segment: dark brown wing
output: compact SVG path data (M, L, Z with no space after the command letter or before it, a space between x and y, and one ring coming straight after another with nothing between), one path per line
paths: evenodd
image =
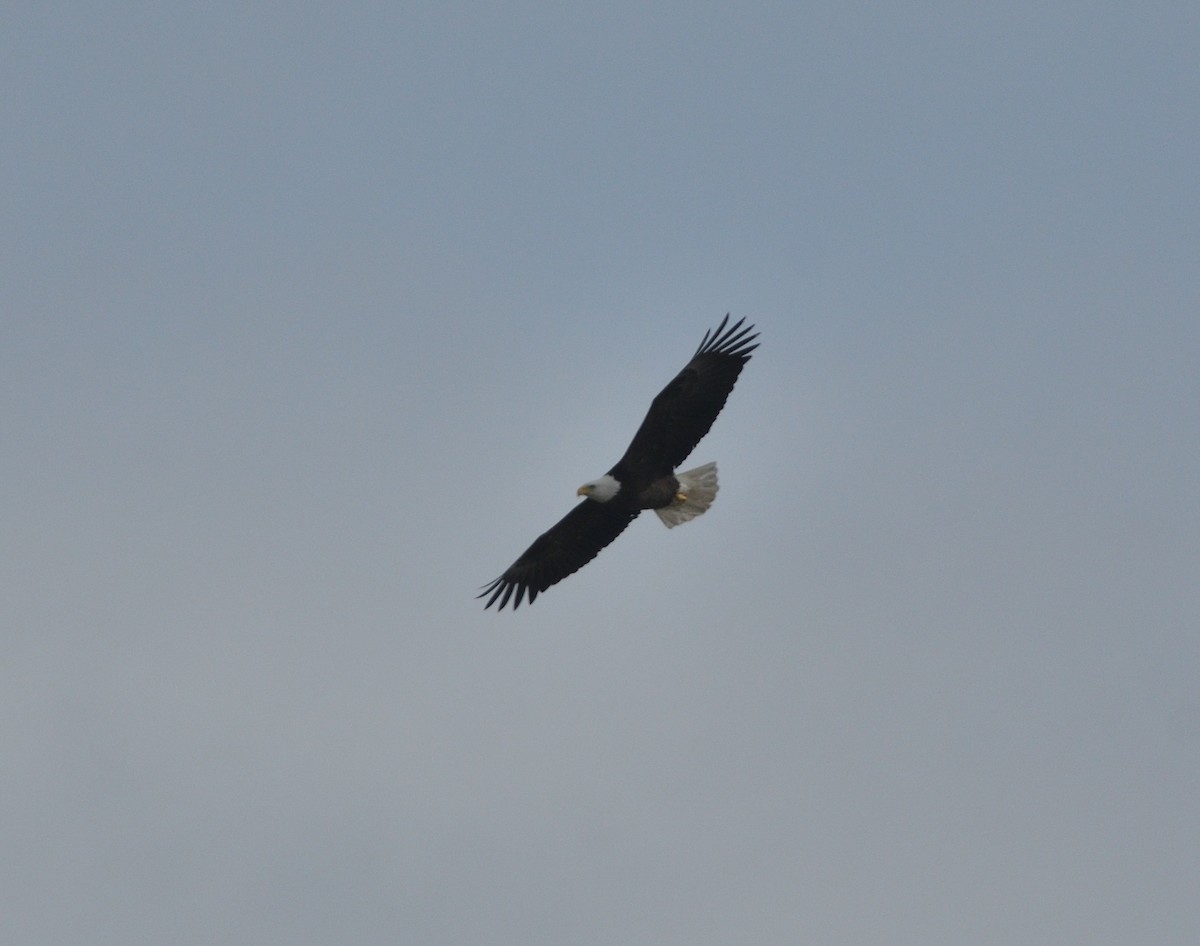
M716 330L706 334L694 356L679 374L656 396L643 422L615 471L622 467L638 481L647 482L672 472L683 462L709 430L724 405L752 351L757 348L752 324L742 328L744 318L726 329L729 318L727 314Z
M479 597L490 596L484 610L499 600L499 610L503 609L515 593L514 610L519 606L524 595L531 604L538 594L580 569L616 538L640 512L585 499L535 541L504 574L485 587Z

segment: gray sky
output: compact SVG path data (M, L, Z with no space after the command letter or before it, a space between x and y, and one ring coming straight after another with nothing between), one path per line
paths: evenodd
M618 3L10 4L1 33L0 258L4 644L0 669L1 941L24 944L921 944L1189 944L1200 941L1200 248L1198 11L1194 3ZM587 568L516 614L485 612L473 595L575 502L574 488L617 460L651 399L726 311L758 323L763 342L694 462L720 461L723 491L709 515L670 533L646 515Z

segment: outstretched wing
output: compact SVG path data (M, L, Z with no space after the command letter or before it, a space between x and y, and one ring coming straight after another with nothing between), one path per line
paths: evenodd
M722 409L741 371L757 344L750 344L758 337L751 324L742 329L744 318L726 329L729 318L727 314L716 330L706 334L694 356L678 375L655 397L643 422L618 466L623 466L644 482L672 473L683 462L709 430Z
M531 604L538 594L572 574L590 561L622 532L638 514L639 510L617 509L586 498L542 535L498 578L483 589L480 598L490 595L484 610L499 600L499 610L503 609L515 592L514 611L525 596Z

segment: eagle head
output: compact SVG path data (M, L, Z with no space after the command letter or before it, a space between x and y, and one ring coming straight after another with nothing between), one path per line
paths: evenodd
M584 484L578 488L577 495L586 497L597 502L608 502L620 491L621 483L610 474L606 474L600 478Z

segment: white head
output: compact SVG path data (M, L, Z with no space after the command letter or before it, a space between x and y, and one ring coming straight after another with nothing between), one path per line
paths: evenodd
M577 491L577 495L586 497L598 502L606 502L610 500L620 491L621 483L608 473L600 478L584 484Z

